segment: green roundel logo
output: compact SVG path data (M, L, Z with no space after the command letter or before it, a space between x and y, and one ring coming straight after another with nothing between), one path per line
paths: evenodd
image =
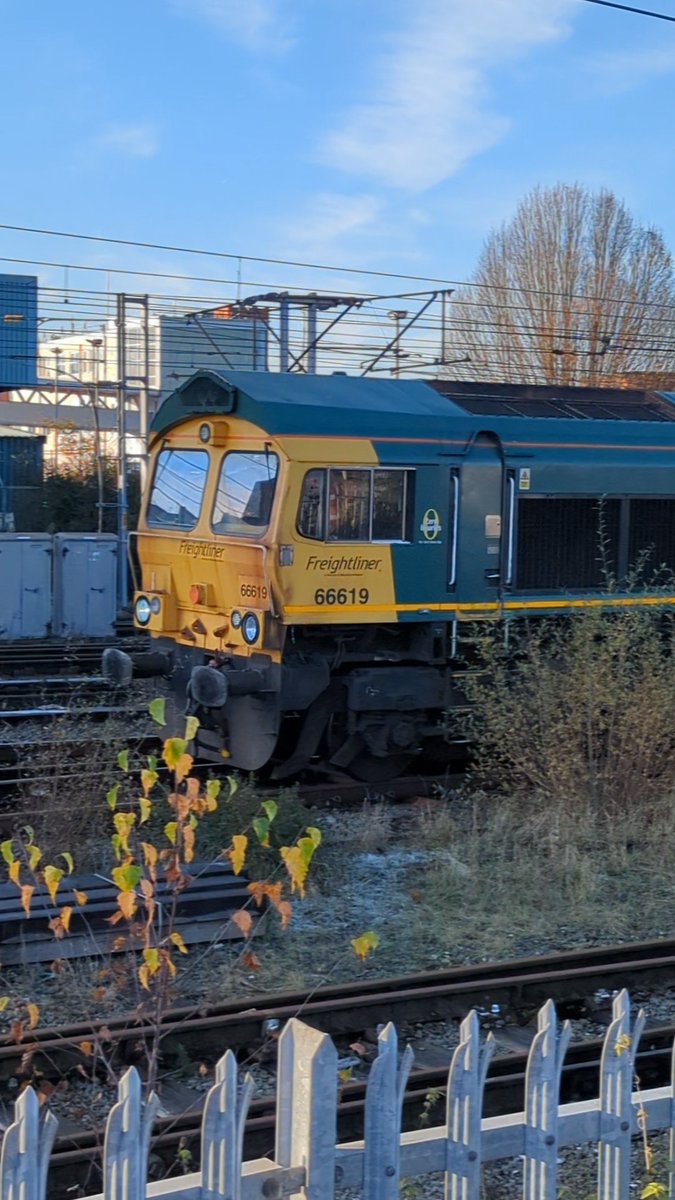
M440 516L436 509L430 508L424 514L420 528L421 533L427 541L435 541L440 535L442 531Z

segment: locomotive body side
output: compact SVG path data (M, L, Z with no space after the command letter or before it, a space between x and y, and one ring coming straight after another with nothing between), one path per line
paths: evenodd
M628 393L615 398L615 413L578 389L555 409L550 389L532 389L534 414L488 400L494 411L469 411L462 398L416 382L199 373L166 402L154 423L150 475L137 538L143 588L136 598L136 618L166 654L177 710L200 718L196 752L249 771L270 765L278 778L289 777L314 760L371 780L395 776L430 743L453 739L453 713L466 705L462 684L477 623L568 613L590 605L672 604L675 595L662 589L638 593L627 586L631 568L650 545L658 562L675 566L675 407L667 396L643 403Z

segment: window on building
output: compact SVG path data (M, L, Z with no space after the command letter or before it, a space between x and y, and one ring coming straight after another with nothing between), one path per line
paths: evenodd
M208 471L209 457L206 451L183 449L167 449L160 452L157 460L147 512L147 521L150 526L186 530L192 529L198 522Z
M310 470L305 477L299 506L297 528L303 536L327 541L376 542L394 542L411 540L414 471L394 469L333 468Z
M215 533L238 536L255 537L262 535L269 525L278 469L278 457L270 452L228 452L222 463L212 520L212 527Z
M617 575L621 503L620 499L592 498L521 498L518 503L516 571L515 584L518 589L543 591L550 590L572 591L604 588Z

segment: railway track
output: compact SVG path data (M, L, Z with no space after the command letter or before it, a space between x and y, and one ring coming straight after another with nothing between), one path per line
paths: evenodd
M228 1048L256 1052L275 1029L294 1016L335 1037L359 1035L383 1022L427 1022L462 1018L471 1007L488 1012L496 1004L505 1020L524 1026L545 1000L553 998L561 1016L582 1016L589 998L597 992L675 984L675 938L619 946L574 950L551 956L458 967L421 974L331 985L308 991L256 995L253 999L235 999L200 1011L193 1006L167 1010L158 1029L165 1058L182 1051L195 1059L216 1059ZM105 1045L107 1058L123 1065L142 1059L144 1043L155 1035L154 1022L134 1012L102 1021L38 1029L25 1040L0 1044L0 1089L10 1079L22 1078L22 1064L48 1078L56 1078L75 1064L85 1062L80 1043Z
M270 1033L293 1015L337 1037L360 1034L383 1021L432 1021L444 1016L463 1016L472 1005L485 1012L498 1002L504 1015L522 1031L525 1023L533 1021L525 1043L534 1032L533 1018L542 998L554 997L560 1016L581 1014L593 990L632 985L642 986L675 982L675 939L624 946L576 951L550 957L458 968L411 977L364 981L359 985L337 985L307 993L259 996L253 1005L234 1001L199 1015L186 1009L167 1014L161 1030L164 1057L169 1063L175 1054L214 1062L227 1046L250 1056L270 1041ZM174 1085L160 1092L164 1111L156 1123L152 1149L154 1167L164 1176L177 1166L179 1151L189 1151L192 1168L198 1164L203 1092ZM0 1046L0 1087L17 1081L31 1045L30 1068L44 1078L72 1070L82 1058L81 1042L93 1039L90 1025L35 1032L33 1043ZM49 1172L55 1196L62 1197L76 1183L98 1186L102 1134L98 1129L59 1136ZM443 1064L412 1071L404 1098L404 1129L415 1128L425 1112L433 1123L443 1123L444 1091L452 1048L442 1050ZM497 1055L490 1064L483 1115L490 1116L522 1108L527 1052ZM596 1096L602 1039L571 1043L562 1074L562 1102ZM675 1025L647 1029L637 1055L636 1068L641 1087L657 1086L669 1080ZM245 1130L245 1155L252 1158L267 1155L274 1146L275 1097L265 1094L253 1100ZM149 1026L138 1020L125 1024L123 1018L108 1023L106 1053L118 1057L118 1064L140 1060ZM362 1137L366 1080L358 1080L341 1086L338 1125L339 1140Z

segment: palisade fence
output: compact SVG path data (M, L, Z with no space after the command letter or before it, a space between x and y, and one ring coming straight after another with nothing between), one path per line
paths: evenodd
M379 1053L371 1069L367 1093L364 1140L336 1145L337 1051L328 1037L294 1019L288 1022L279 1041L276 1148L274 1158L242 1162L244 1124L254 1085L249 1077L240 1082L235 1056L229 1050L218 1064L215 1083L206 1097L202 1129L201 1172L147 1184L147 1168L152 1125L159 1103L154 1095L143 1101L140 1075L131 1067L119 1083L119 1098L108 1118L104 1152L104 1200L217 1200L272 1200L285 1196L319 1200L331 1200L342 1187L356 1188L365 1200L398 1200L401 1179L444 1172L446 1200L479 1200L481 1164L501 1158L523 1157L522 1196L527 1200L554 1200L558 1157L562 1145L598 1143L598 1200L629 1200L631 1140L639 1132L669 1129L673 1160L674 1084L633 1094L635 1052L645 1021L641 1012L631 1028L629 997L625 991L616 996L602 1056L599 1099L558 1106L560 1075L571 1032L568 1021L559 1030L553 1002L543 1005L529 1056L524 1112L481 1119L483 1090L493 1043L491 1035L481 1044L476 1012L464 1019L448 1075L446 1125L400 1134L402 1099L414 1055L409 1047L399 1056L395 1027L389 1023L379 1035ZM1 1200L45 1200L50 1153L58 1121L40 1106L35 1092L28 1087L15 1104L15 1121L5 1132L0 1160ZM675 1196L675 1176L663 1181L670 1197Z

